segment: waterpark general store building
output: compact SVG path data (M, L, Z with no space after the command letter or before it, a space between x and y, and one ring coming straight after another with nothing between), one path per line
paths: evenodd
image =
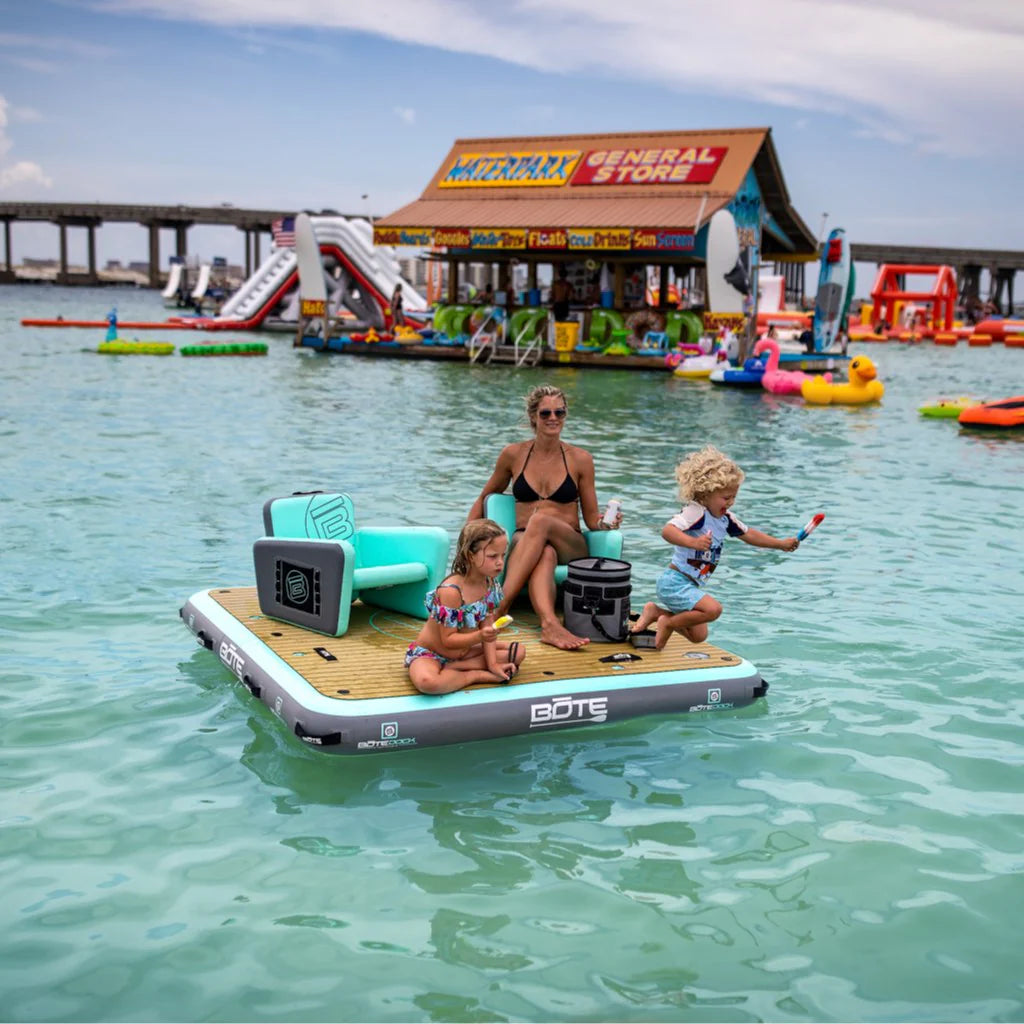
M456 302L460 265L486 262L498 268L500 290L511 291L511 267L526 264L529 290L536 292L538 265L565 265L576 285L578 302L585 273L593 278L602 266L603 304L622 310L636 306L638 298L627 284L643 266L660 266L660 295L667 295L670 273L682 279L704 267L708 221L717 209L728 208L735 218L741 246L758 246L761 263L775 262L785 277L789 298L803 298L803 264L817 257L816 240L791 204L769 128L468 139L457 140L418 199L375 222L374 244L432 249L449 262L447 301Z

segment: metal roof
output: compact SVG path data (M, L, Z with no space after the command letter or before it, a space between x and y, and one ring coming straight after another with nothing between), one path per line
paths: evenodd
M792 206L768 128L457 139L418 199L376 221L377 227L421 229L450 228L487 229L516 228L623 228L692 231L735 197L753 166L767 211L795 245L793 256L816 254L816 240ZM615 163L616 154L630 153L641 164L693 151L713 155L718 164L704 176L711 180L663 180L656 184L645 182L595 184L591 173L582 173L591 161ZM515 173L506 173L510 164L539 153L563 153L573 168L551 184L540 184L527 173L517 182ZM788 254L766 231L763 239L769 253ZM475 178L469 172L460 178L454 169L474 166L479 165ZM485 162L490 173L478 173Z
M630 196L626 198L579 198L569 195L547 198L526 198L420 199L375 222L379 226L450 228L551 228L555 227L602 228L694 228L699 214L702 225L718 209L728 204L733 195L718 193L713 195L668 197L660 195Z

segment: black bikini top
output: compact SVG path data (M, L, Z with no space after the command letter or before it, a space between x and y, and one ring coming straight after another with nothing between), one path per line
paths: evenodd
M576 503L579 494L577 486L568 468L564 447L560 448L566 470L566 476L557 489L548 496L540 496L525 478L525 469L533 450L534 446L532 443L519 475L515 479L512 488L512 494L516 502L524 503L548 500L562 504Z

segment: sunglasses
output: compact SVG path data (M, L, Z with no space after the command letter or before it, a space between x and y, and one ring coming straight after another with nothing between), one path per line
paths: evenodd
M542 409L538 411L539 417L546 420L553 416L559 419L564 419L567 414L567 409L564 407L556 409Z

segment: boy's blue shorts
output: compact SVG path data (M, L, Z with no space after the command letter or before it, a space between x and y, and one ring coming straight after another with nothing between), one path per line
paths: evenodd
M656 584L656 604L674 613L692 610L705 594L705 590L690 577L669 567L659 577Z

